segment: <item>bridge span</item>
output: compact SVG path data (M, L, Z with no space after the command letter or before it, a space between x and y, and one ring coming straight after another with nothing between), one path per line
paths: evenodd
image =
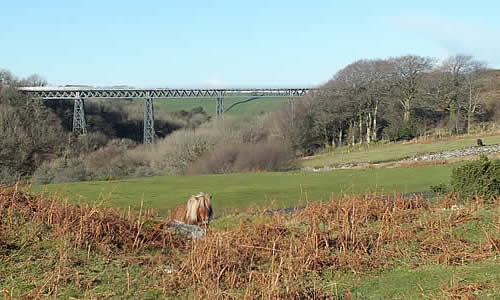
M122 99L139 98L144 99L144 133L143 140L144 144L153 144L155 141L153 99L162 98L216 98L216 114L217 118L223 118L224 110L224 97L240 97L244 98L269 97L289 98L289 102L295 97L302 97L317 89L309 88L240 88L232 89L228 88L214 89L178 89L160 88L146 89L124 88L103 88L81 87L23 87L18 90L29 97L47 100L74 100L73 125L73 133L77 135L86 134L87 130L86 125L84 105L84 99L92 98L109 99Z

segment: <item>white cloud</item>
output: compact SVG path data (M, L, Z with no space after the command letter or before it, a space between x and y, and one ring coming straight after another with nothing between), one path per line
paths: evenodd
M429 16L400 16L388 18L390 24L398 27L407 32L416 34L420 37L435 43L450 55L459 54L469 54L475 56L477 59L487 61L491 67L500 68L500 27L495 25L469 22L464 21L458 22L454 19L433 17Z

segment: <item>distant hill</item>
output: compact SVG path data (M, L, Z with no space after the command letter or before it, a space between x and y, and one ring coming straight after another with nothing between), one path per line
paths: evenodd
M288 98L265 98L267 97L260 98L243 103L235 105L236 103L252 98L228 97L224 99L224 110L226 110L233 105L234 106L226 113L230 115L254 115L279 109L280 107L288 102ZM169 112L183 110L190 110L196 107L200 107L212 117L216 114L216 98L168 98L164 99L155 99L155 107L163 111Z

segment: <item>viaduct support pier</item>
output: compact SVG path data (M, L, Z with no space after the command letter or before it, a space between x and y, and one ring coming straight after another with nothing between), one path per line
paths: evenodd
M85 115L84 106L84 101L83 99L79 97L79 93L77 91L77 95L74 100L73 121L73 126L72 130L75 135L79 135L86 134L87 132Z

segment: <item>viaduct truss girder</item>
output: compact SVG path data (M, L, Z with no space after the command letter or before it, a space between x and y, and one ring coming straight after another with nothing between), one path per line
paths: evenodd
M265 89L261 88L255 89L125 89L77 88L68 87L62 88L30 87L23 87L20 91L34 98L51 99L99 98L190 98L215 98L221 95L225 97L299 97L304 96L313 89L305 88L273 88Z
M122 99L139 98L144 99L144 135L143 139L145 144L153 144L155 140L153 99L158 98L216 98L216 114L217 118L223 118L224 108L223 101L224 97L242 97L246 98L263 97L278 97L291 99L295 97L302 97L309 93L316 91L316 89L302 88L270 88L240 89L146 89L120 88L108 88L60 87L25 87L19 88L20 92L32 98L38 98L48 100L55 100L74 99L73 131L75 135L86 134L86 125L84 109L84 98Z

